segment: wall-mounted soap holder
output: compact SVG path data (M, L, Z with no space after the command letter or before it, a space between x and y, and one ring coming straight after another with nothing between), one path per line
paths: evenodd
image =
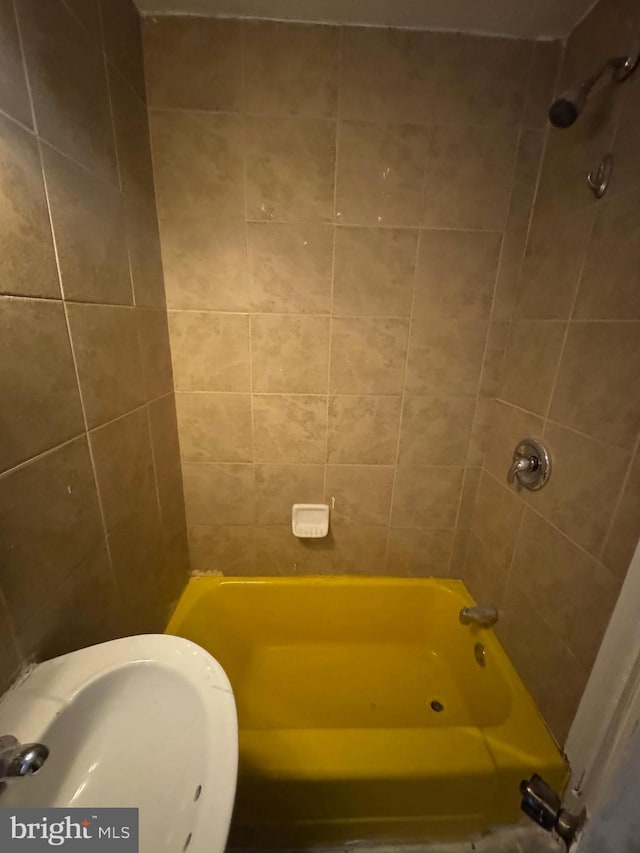
M299 538L322 538L328 536L329 524L329 506L325 504L294 504L292 508L292 529L293 535Z

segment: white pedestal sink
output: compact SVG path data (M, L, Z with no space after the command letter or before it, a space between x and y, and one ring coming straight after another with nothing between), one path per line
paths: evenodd
M0 807L139 807L140 853L182 853L186 843L189 853L221 853L225 847L234 802L238 757L237 720L232 688L220 664L199 646L183 639L162 635L144 635L117 640L69 654L36 666L23 681L0 700L0 734L14 735L22 742L42 742L51 753L36 775L10 781L0 796Z

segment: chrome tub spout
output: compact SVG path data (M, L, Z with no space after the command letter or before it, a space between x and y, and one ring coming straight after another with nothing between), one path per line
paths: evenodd
M466 607L460 610L459 614L460 622L464 625L468 625L475 624L484 627L490 627L498 621L498 612L495 606L491 605L486 605L482 606Z

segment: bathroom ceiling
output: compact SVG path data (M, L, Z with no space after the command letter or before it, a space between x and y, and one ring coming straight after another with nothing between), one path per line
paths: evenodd
M190 14L232 17L245 17L335 23L347 23L457 31L531 38L555 38L565 36L595 3L595 0L135 0L142 14Z

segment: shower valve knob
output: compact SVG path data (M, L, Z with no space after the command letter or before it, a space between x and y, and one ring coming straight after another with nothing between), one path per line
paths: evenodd
M549 478L551 470L551 462L549 452L541 442L532 438L526 438L521 441L516 448L513 455L513 460L507 475L507 481L513 484L516 480L518 485L531 490L538 490L544 486Z

